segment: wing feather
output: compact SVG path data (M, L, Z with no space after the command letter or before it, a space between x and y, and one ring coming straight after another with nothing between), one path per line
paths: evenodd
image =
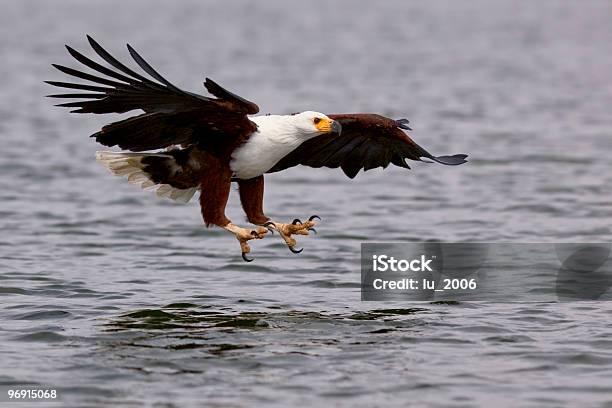
M98 99L103 98L106 96L104 94L96 93L89 94L85 93L69 93L65 94L59 94L47 95L47 97L54 98L64 98L68 99L73 98L87 98Z
M164 84L170 89L176 91L180 91L178 88L168 81L150 66L128 43L127 46L129 52L133 58L141 68L155 79Z
M362 137L357 137L348 140L345 144L334 152L326 161L328 165L326 167L335 168L340 167L345 159L357 148L362 144L366 142L366 139Z
M89 74L67 67L57 64L52 64L53 67L66 74L82 79L114 87L119 87L124 86L124 84L114 81L103 78Z
M91 93L68 93L48 95L53 98L76 99L81 100L62 103L56 106L78 108L71 112L104 114L109 113L123 113L134 110L140 110L145 112L105 126L92 136L99 142L107 146L115 146L134 151L161 149L176 144L197 144L204 149L211 146L218 150L220 144L217 137L224 137L225 145L230 146L239 138L251 133L258 127L245 115L259 111L257 105L226 90L211 80L206 79L206 87L217 99L181 90L164 78L128 43L128 51L138 66L153 79L148 78L134 71L115 58L91 37L87 36L88 41L95 53L111 67L105 66L66 45L68 52L75 60L99 74L95 75L62 65L53 64L59 71L76 78L91 82L87 84L55 81L44 81L56 87L87 91Z
M70 89L87 90L92 91L105 92L112 91L112 88L101 87L89 85L63 82L55 81L43 81L46 83L53 86L66 88Z
M128 77L103 66L88 58L71 47L67 45L65 46L69 53L73 57L84 65L99 72L100 73L114 78L127 83L137 83L134 79Z
M88 42L89 42L93 50L104 60L109 64L119 70L147 84L154 86L158 86L159 85L135 72L126 66L115 58L109 53L98 43L94 40L91 36L87 35Z

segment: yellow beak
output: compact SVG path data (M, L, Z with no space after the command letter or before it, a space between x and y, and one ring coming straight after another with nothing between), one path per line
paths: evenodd
M332 133L341 134L342 128L341 124L339 122L329 119L321 119L315 126L318 130L324 133Z

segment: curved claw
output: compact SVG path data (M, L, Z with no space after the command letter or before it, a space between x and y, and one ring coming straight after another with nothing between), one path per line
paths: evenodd
M251 236L256 237L254 238L259 238L259 235L257 231L252 230L251 232Z
M295 225L299 223L300 224L302 224L302 221L301 220L296 218L296 219L293 220L292 225Z
M298 250L297 250L292 246L288 246L289 250L295 254L298 254L302 252L303 250L303 248L302 248Z
M270 221L267 222L262 225L273 235L274 235L274 229L275 228L277 228L276 224ZM271 227L275 227L273 228Z
M268 229L272 235L274 235L274 228L275 228L277 228L275 224L271 221L269 221L262 225ZM271 227L275 227L273 228Z
M245 252L242 252L242 257L245 262L251 262L255 259L252 258L249 258L247 257Z
M320 219L322 218L317 215L314 215L310 216L308 220L311 221L313 221L315 219L322 220Z
M308 228L308 231L311 231L315 233L316 234L317 234L317 230L316 229L311 227L312 228Z

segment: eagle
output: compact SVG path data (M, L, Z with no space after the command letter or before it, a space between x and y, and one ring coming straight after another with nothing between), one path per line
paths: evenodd
M316 215L284 223L266 216L263 211L264 175L297 166L340 168L351 180L363 169L385 168L390 164L409 169L406 159L424 162L423 158L445 165L458 165L466 162L467 155L434 156L414 142L404 130L412 130L407 119L394 120L377 114L328 114L312 111L283 115L256 115L260 110L256 104L229 91L207 77L203 85L211 96L205 96L180 89L161 76L134 48L127 44L128 52L142 71L138 72L119 61L88 35L87 40L102 64L65 45L68 53L91 72L87 72L56 64L51 65L61 72L82 81L70 82L44 81L48 84L81 92L47 95L70 100L55 106L73 108L74 113L115 114L138 111L135 115L105 125L91 137L104 146L117 147L125 152L101 151L96 153L96 159L116 175L127 177L127 181L146 189L154 189L159 196L186 203L198 192L202 216L206 227L217 226L234 235L240 245L243 260L251 262L249 240L264 238L268 232L277 232L292 252L299 253L295 236L316 233L315 226L321 218ZM225 210L231 186L235 182L238 186L240 201L248 221L254 228L239 227L226 217Z

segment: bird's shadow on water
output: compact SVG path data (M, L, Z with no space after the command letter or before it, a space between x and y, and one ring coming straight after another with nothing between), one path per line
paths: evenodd
M349 312L345 314L294 310L250 311L234 311L224 307L186 303L173 303L158 308L140 309L120 315L105 322L101 329L110 336L108 345L114 349L151 348L169 350L198 350L206 353L202 357L237 357L246 353L264 352L272 345L290 345L297 353L301 346L317 344L319 348L333 345L379 341L372 336L397 334L422 331L428 320L423 315L431 314L433 310L426 308L399 308Z
M187 330L201 330L219 328L242 328L255 330L268 327L263 319L266 314L262 312L242 312L235 314L230 314L217 310L206 310L212 307L195 305L190 303L173 303L158 309L142 309L121 315L104 325L106 331L121 331L137 329L143 331L165 331L182 329Z

